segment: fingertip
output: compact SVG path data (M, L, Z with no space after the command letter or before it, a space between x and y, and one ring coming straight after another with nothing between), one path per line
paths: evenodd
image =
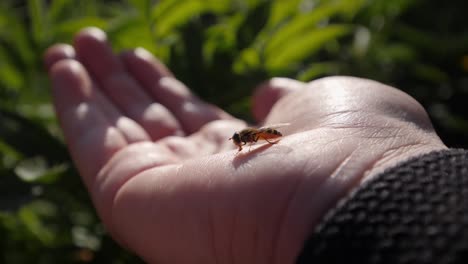
M264 120L269 113L274 104L283 97L288 94L292 92L297 91L305 87L305 83L292 79L280 77L276 77L264 82L257 87L254 92L252 99L252 109L254 117L256 120L260 121Z
M76 54L74 49L71 45L65 44L55 44L47 49L44 53L43 59L45 66L47 70L50 70L53 65L57 62L61 60L67 59L71 59L75 58Z
M100 47L107 44L107 37L105 32L98 28L94 27L88 27L79 31L75 36L73 43L75 48L76 48L77 52L80 56L80 59L84 59L81 56L89 56L93 57L99 55L102 51Z
M148 60L154 59L154 56L147 50L141 47L137 47L133 52L134 53L136 57L143 59Z
M87 75L86 71L79 61L71 59L64 59L57 62L52 66L50 70L50 74L52 81L54 93L57 96L63 96L69 98L77 97L73 99L81 100L83 96L89 96L91 89L91 81ZM61 99L62 97L58 98Z
M97 82L103 84L107 78L113 75L122 73L124 69L122 63L114 53L110 44L107 39L106 33L100 29L95 27L89 27L81 30L75 37L74 42L74 46L77 52L77 56L93 77L95 77Z
M56 78L64 76L74 76L78 74L83 70L83 66L77 61L72 59L64 59L54 64L51 68L51 75Z
M76 34L75 39L75 43L77 42L91 40L101 42L106 42L107 40L107 36L105 32L99 28L95 27L87 27L82 29Z

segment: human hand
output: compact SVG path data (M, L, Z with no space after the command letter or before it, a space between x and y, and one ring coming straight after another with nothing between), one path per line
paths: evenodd
M245 122L234 118L223 111L198 99L161 64L147 52L141 49L124 53L118 56L113 54L102 31L92 28L78 32L73 46L62 44L55 45L46 52L45 59L53 85L54 104L71 154L104 224L115 239L150 263L293 263L310 232L326 211L352 188L384 169L412 156L446 148L435 133L423 108L413 99L400 91L373 81L348 77L330 77L307 83L281 78L275 78L261 85L253 96L253 114L263 124L288 123L292 125L280 129L284 136L278 144L257 144L239 153L228 137L246 126Z

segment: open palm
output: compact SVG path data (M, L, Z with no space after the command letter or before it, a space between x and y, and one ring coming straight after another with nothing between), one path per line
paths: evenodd
M277 145L258 144L239 153L228 139L236 131L246 127L244 122L197 98L149 53L142 49L126 52L118 56L113 54L102 31L91 27L78 33L73 46L58 44L48 49L45 59L53 84L54 103L70 151L104 224L115 239L150 263L293 263L304 241L314 226L331 206L362 179L411 156L445 147L436 136L422 107L409 96L395 89L372 81L346 77L326 78L307 84L287 79L274 79L261 85L254 97L254 115L264 124L291 123L280 131L286 136Z

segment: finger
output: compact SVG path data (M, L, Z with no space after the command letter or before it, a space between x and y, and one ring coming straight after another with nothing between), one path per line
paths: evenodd
M103 90L104 94L126 115L140 124L146 130L153 140L156 140L166 136L175 134L180 135L182 132L181 126L174 116L162 105L154 101L126 71L121 62L113 53L111 48L108 44L104 32L96 28L89 28L80 32L75 39L75 47L77 51L77 55Z
M197 98L184 84L173 78L171 73L151 54L142 48L123 53L121 57L127 69L155 100L159 102L169 109L181 123L185 131L189 133L193 133L208 122L219 119L232 119L232 117L220 109Z
M286 95L292 92L297 91L305 87L306 84L293 79L285 78L274 78L261 84L257 87L253 95L253 104L252 109L254 118L258 121L261 122L266 118L274 104L280 99Z
M53 65L50 71L53 87L52 93L54 105L70 151L75 163L84 179L84 181L90 188L94 177L100 169L109 159L113 154L127 145L125 138L108 120L99 105L96 105L92 98L94 94L91 80L84 69L81 64L74 60L61 60Z
M145 132L143 128L134 121L122 115L122 114L98 89L94 89L95 85L92 85L92 92L95 96L90 97L89 100L97 106L98 106L112 125L119 129L127 141L129 143L150 140L149 135ZM65 44L58 44L49 48L45 53L44 58L44 62L48 70L53 67L54 64L62 60L72 59L76 59L75 55L75 51L72 46Z
M44 63L47 70L48 70L57 62L64 59L75 59L76 57L75 51L73 47L67 44L56 44L52 46L45 52L44 59Z

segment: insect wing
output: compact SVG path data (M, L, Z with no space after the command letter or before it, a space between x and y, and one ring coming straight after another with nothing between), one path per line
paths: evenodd
M259 128L259 130L272 129L277 129L283 127L289 126L291 124L289 123L276 123L278 124L267 125Z

